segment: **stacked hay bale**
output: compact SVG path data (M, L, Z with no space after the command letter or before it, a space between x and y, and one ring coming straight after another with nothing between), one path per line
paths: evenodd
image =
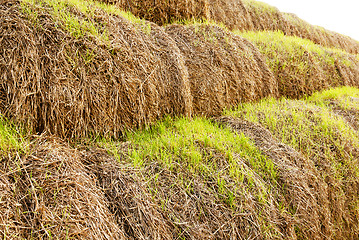
M29 155L20 156L15 154L1 155L0 178L0 235L1 239L50 239L54 236L60 239L72 238L77 239L129 239L133 238L142 239L171 239L173 226L161 215L159 208L152 203L151 195L143 189L143 183L138 183L135 178L123 171L118 162L105 152L80 151L72 148L57 138L40 138L30 145Z
M2 104L4 108L2 114L24 124L35 132L47 131L65 137L76 137L95 135L119 136L124 129L129 129L153 122L164 115L192 115L191 98L188 80L188 74L181 55L174 41L160 28L152 24L142 21L134 23L118 15L111 15L99 8L95 8L96 14L85 14L69 4L63 4L60 13L56 15L50 2L20 5L17 1L10 1L0 6L0 35L3 36L0 41L0 75L2 79L1 85L6 97Z
M254 25L250 14L244 5L242 1L215 0L209 0L209 7L210 15L209 19L215 22L224 24L228 28L231 30L238 29L243 29L252 30L254 29Z
M263 30L274 31L279 30L284 31L288 27L288 23L283 17L281 12L276 8L267 4L260 2L252 0L243 0L243 4L251 17L250 19L253 24L253 30L256 31L265 31ZM236 29L241 30L250 30L252 29L238 28Z
M232 30L243 30L247 31L256 30L262 31L265 30L275 31L279 30L290 36L297 36L308 39L322 46L340 48L350 53L359 54L359 42L349 37L310 24L299 18L295 14L283 13L274 7L256 0L230 0L168 1L163 0L155 1L142 1L138 0L134 1L116 0L101 0L102 2L114 4L123 9L131 12L137 16L154 22L161 25L172 23L179 20L189 20L193 19L200 20L204 19L224 24L228 28Z
M24 238L32 237L38 239L51 238L52 235L62 239L68 238L87 239L126 239L124 232L116 222L109 209L109 204L102 190L96 184L96 178L85 166L81 161L79 152L56 142L52 139L43 139L32 146L32 155L23 159L18 168L24 168L24 170L10 172L10 176L17 176L16 188L16 197L19 201L22 213L22 218L21 233ZM16 211L16 207L12 210Z
M68 138L100 135L105 136L118 137L126 130L149 124L166 115L181 115L190 116L194 114L212 115L220 113L223 108L233 106L241 102L254 100L267 96L277 96L277 87L275 81L262 56L251 43L219 27L202 24L187 27L179 25L170 26L165 29L152 23L137 19L130 15L105 5L83 2L81 6L63 0L57 5L50 1L31 1L21 4L13 0L1 5L0 30L2 37L1 42L0 75L3 80L1 86L4 97L1 106L3 115L25 125L34 132L47 132ZM194 109L192 102L195 98Z
M307 239L320 239L324 238L339 239L355 239L358 234L359 218L357 209L359 205L358 201L354 200L359 193L359 171L357 167L359 158L358 137L357 131L348 124L343 117L336 113L331 111L323 104L314 105L308 101L283 99L279 101L263 101L257 104L243 104L241 111L235 111L228 114L237 116L239 118L226 120L235 129L243 129L242 118L253 119L262 130L254 128L250 131L256 135L255 143L261 148L268 144L264 152L271 157L277 155L280 162L278 166L278 176L284 176L285 181L291 178L287 173L294 174L296 168L301 169L294 176L299 178L291 180L288 188L283 182L278 185L285 192L284 197L290 198L299 193L299 189L304 190L301 184L306 182L307 188L311 193L304 198L296 197L288 201L296 207L292 208L295 220L290 223L296 225L294 228L298 238ZM286 165L285 158L290 156L292 152L289 147L281 154L281 148L287 144L304 157L292 155L288 163L298 166L290 166L290 170L284 170ZM273 136L281 142L279 146L272 142L266 144L267 136L263 131L270 131ZM334 89L344 95L350 92L343 89ZM305 207L300 203L294 203L299 199L304 199ZM276 149L273 156L270 149ZM295 193L291 189L295 185ZM300 180L300 185L294 182ZM322 94L327 98L329 94ZM304 175L304 179L299 179Z
M237 105L242 102L256 100L266 96L277 96L277 86L273 76L265 64L262 56L248 41L225 30L217 26L202 24L195 24L186 26L180 25L171 25L166 27L166 31L176 42L185 58L186 65L188 69L192 95L194 112L201 115L215 115L220 113L224 108Z
M339 50L324 48L308 40L296 37L286 36L281 32L265 32L248 32L240 34L254 42L262 54L266 57L268 66L271 68L278 82L279 95L292 98L299 98L330 87L347 86L359 86L359 62L355 56Z
M86 2L80 3L61 1L57 7L53 1L30 1L21 5L15 1L9 1L1 5L0 32L3 37L0 41L0 75L3 80L1 84L1 111L3 115L25 125L34 132L49 132L66 138L100 135L104 136L119 137L124 131L152 123L165 115L217 115L225 108L229 108L245 101L252 101L268 96L287 96L297 98L321 89L343 85L358 85L358 59L352 55L339 51L326 50L316 46L308 50L305 43L298 43L290 38L284 39L283 33L258 33L267 36L257 40L247 34L243 35L252 40L262 53L250 42L222 28L206 23L183 25L171 25L163 28L102 4ZM272 69L277 79L273 79ZM267 62L261 54L267 58Z
M162 25L174 22L174 21L192 19L210 19L209 10L209 5L208 0L197 0L175 1L172 0L168 1L159 0L161 1L152 1L134 0L130 1L124 0L101 0L101 2L113 4L124 10L129 11L136 16L156 23Z

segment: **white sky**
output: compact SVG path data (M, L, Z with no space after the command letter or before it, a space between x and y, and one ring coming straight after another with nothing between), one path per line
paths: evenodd
M260 1L276 7L283 12L295 13L297 16L314 25L318 25L330 30L349 36L359 41L359 0L258 0Z

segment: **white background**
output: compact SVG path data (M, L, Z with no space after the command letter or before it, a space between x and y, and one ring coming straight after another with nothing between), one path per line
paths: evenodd
M260 1L276 7L283 12L287 12L296 14L299 17L313 25L318 25L330 30L349 36L359 42L359 0L260 0Z

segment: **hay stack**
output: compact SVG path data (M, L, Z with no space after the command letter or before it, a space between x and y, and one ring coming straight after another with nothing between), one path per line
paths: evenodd
M55 236L60 239L72 238L77 239L169 239L173 238L173 226L162 214L161 209L153 203L151 194L144 189L144 184L139 182L135 172L121 167L116 160L103 151L81 151L71 148L59 139L39 137L30 147L30 153L20 158L4 157L0 163L0 212L0 238L5 239L49 239Z
M313 163L299 152L284 143L277 141L269 131L261 125L227 116L216 119L220 124L231 128L236 132L241 133L253 140L256 146L272 160L278 172L278 184L275 191L272 194L277 196L277 201L280 201L283 206L287 206L289 211L295 209L295 212L284 214L286 219L281 224L284 239L296 239L298 235L306 239L320 239L331 236L334 229L330 221L330 202L326 191L327 187Z
M175 1L171 0L169 1L159 0L161 1L133 0L130 1L126 0L99 0L105 3L114 4L125 11L129 11L136 16L156 23L160 25L171 23L175 21L181 20L198 19L210 19L209 11L209 7L208 0L197 0Z
M137 175L139 171L132 168L121 166L116 159L110 157L106 151L95 149L90 150L82 153L83 161L87 166L87 168L97 176L98 184L104 191L111 213L114 215L116 222L126 234L127 239L173 239L174 233L174 226L164 215L163 210L153 202L153 196L146 188L146 183L141 181Z
M278 9L267 4L254 0L204 0L196 1L192 0L180 1L170 1L160 0L156 1L142 0L131 1L119 0L101 0L102 2L114 4L123 9L131 12L136 16L143 18L161 25L173 23L173 21L194 19L199 20L204 19L213 21L218 23L222 23L231 30L244 30L248 31L257 30L262 31L266 30L275 31L279 30L290 36L297 36L311 40L323 46L340 48L350 53L359 54L359 42L349 37L310 24L299 18L293 14L280 12Z
M359 62L356 57L343 51L339 51L335 49L324 48L308 40L304 40L296 37L286 36L280 32L246 32L241 35L253 41L263 55L266 57L268 66L270 67L274 74L278 83L279 95L292 98L300 98L306 95L310 95L314 92L326 89L330 87L347 86L359 86Z
M275 233L280 235L280 225L283 220L278 211L274 206L275 202L272 197L264 204L260 203L257 198L257 194L267 186L265 182L256 178L256 182L250 187L246 184L237 184L228 177L225 178L225 182L230 183L231 187L225 190L232 191L236 197L236 207L231 207L225 202L225 198L220 191L216 176L206 177L186 171L185 167L176 167L175 171L171 171L158 164L153 164L146 169L144 175L150 180L149 184L156 192L154 199L158 206L162 206L167 210L163 213L168 217L175 227L172 229L175 238L181 237L192 240L199 239L239 239L243 238L266 239L271 239L270 235ZM217 163L222 163L218 170L221 173L226 172L226 157L220 152L204 149L202 150L213 154L213 161ZM239 165L248 176L253 173L249 167L240 158L234 160L244 164ZM151 176L158 176L155 182Z
M3 79L1 88L4 96L2 113L16 122L22 123L35 132L47 132L68 138L99 135L119 137L125 129L131 129L151 123L165 115L218 114L225 107L231 107L243 101L249 101L271 95L277 96L277 86L261 55L251 43L218 27L203 25L186 27L177 25L164 29L152 23L135 19L133 23L117 13L112 15L102 9L88 4L94 11L94 15L69 4L59 11L81 23L76 29L70 28L61 15L55 13L50 3L20 6L15 0L1 5L0 30L3 37L1 41L0 75ZM196 101L194 111L192 107L192 97Z
M242 1L237 0L233 1L225 0L209 0L210 17L209 19L215 22L224 24L228 28L231 30L238 29L245 29L250 30L254 29L254 27L250 13L248 11L244 5Z
M96 178L91 172L87 171L81 162L79 153L63 144L58 144L56 139L41 139L37 144L33 144L31 148L31 155L25 156L20 160L6 159L9 167L3 172L11 181L2 181L2 189L7 188L10 194L5 194L0 208L9 207L1 215L0 234L7 233L7 237L13 238L18 237L24 238L47 239L55 236L61 239L69 238L84 239L125 239L124 234L117 224L109 210L108 203L102 191L96 185ZM12 222L7 221L4 226L4 217L8 217Z
M0 68L1 86L6 95L4 115L24 124L35 132L47 131L65 137L76 137L101 134L111 136L119 136L124 129L128 129L152 122L165 114L191 115L191 100L188 81L188 74L181 55L175 43L158 27L153 24L142 22L135 24L120 16L111 16L98 8L94 16L85 15L69 5L63 12L84 23L92 23L97 29L99 35L107 33L108 40L84 31L84 36L74 37L74 33L67 29L65 24L53 14L51 6L45 7L26 5L27 9L36 13L37 17L34 22L32 15L21 10L20 4L14 0L0 5L0 46Z
M359 224L358 205L357 197L359 193L359 189L358 168L352 166L357 166L359 157L357 132L348 125L343 124L343 119L334 113L330 113L327 109L323 108L301 101L282 100L284 101L270 103L263 106L253 106L254 113L258 118L259 123L272 132L273 136L290 145L297 151L302 153L305 158L310 162L313 170L307 173L319 176L317 179L324 187L322 191L315 185L311 185L314 189L312 192L314 196L322 195L327 199L328 205L318 202L324 209L318 212L325 215L328 223L322 222L327 232L327 238L336 239L356 239L358 235ZM273 118L276 123L275 128L267 119ZM292 139L300 139L300 141L296 141ZM312 184L315 182L307 182Z
M215 115L220 113L223 108L234 106L242 102L255 100L269 95L276 96L277 92L277 86L275 81L267 67L263 62L261 55L251 47L249 42L218 27L204 24L186 26L180 25L173 25L166 27L166 31L176 42L185 58L186 65L188 69L191 86L191 90L193 97L193 108L195 113L203 115Z

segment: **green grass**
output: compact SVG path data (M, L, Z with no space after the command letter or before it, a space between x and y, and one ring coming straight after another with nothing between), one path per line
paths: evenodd
M147 33L151 33L151 28L150 24L143 20L136 17L131 13L122 10L113 5L106 4L95 1L71 0L21 0L23 12L27 14L29 18L37 22L38 8L44 7L51 8L50 13L63 29L67 31L76 38L87 36L94 36L107 43L109 39L109 34L106 27L106 23L95 20L95 13L97 10L101 10L110 15L114 15L123 17L132 22L141 30ZM80 18L79 15L74 13L70 8L74 8L81 13L85 16Z
M18 127L17 127L9 121L5 119L2 117L0 117L0 155L4 156L5 155L12 152L16 152L23 153L27 151L27 148L28 144L26 143L25 136L26 136L25 131Z
M359 202L356 200L357 196L357 191L351 187L357 184L359 177L359 136L357 131L349 125L347 121L341 116L334 113L330 105L325 102L329 99L340 101L347 104L349 98L356 97L359 93L359 88L342 87L321 92L303 100L273 99L264 99L255 104L251 103L240 105L237 109L225 111L225 115L233 116L242 119L260 124L271 132L278 140L300 152L305 158L309 160L319 174L323 182L332 181L334 185L328 185L343 205L333 207L332 211L347 211L353 216L358 216ZM333 221L335 227L339 232L343 227L343 219L336 217Z
M233 111L228 111L224 114L245 119L252 122L260 123L271 131L280 141L291 146L302 153L308 158L314 160L320 167L319 160L324 157L331 165L331 172L338 180L342 181L346 178L359 178L359 173L358 160L355 152L359 147L359 137L356 131L351 128L343 118L331 112L330 108L323 106L319 107L312 103L313 99L321 99L329 95L334 95L338 96L343 95L346 89L338 89L325 92L321 95L317 95L305 101L298 101L283 99L280 100L270 99L263 100L255 104L243 104ZM357 94L358 90L347 88Z
M244 199L249 195L253 196L256 202L264 209L269 203L269 197L276 194L272 191L277 185L278 174L273 162L260 152L250 139L242 134L238 134L230 129L222 127L205 118L188 119L184 118L175 119L167 118L147 130L128 133L126 140L130 142L132 146L128 152L128 156L123 158L122 148L118 148L118 142L109 140L100 140L100 145L116 156L120 162L130 164L133 168L138 169L146 176L145 181L148 189L153 194L153 198L160 198L161 208L166 210L168 196L159 194L162 191L157 180L162 171L171 172L173 186L185 189L190 195L194 192L192 184L194 178L198 178L209 186L214 186L212 190L220 201L235 212L241 212ZM258 216L264 234L276 234L272 224L264 217ZM162 170L158 172L152 172L147 169L158 164Z
M255 44L266 59L267 64L273 72L278 82L279 91L280 95L293 98L300 98L306 95L310 95L317 91L320 91L329 87L336 87L344 85L344 80L338 72L337 67L338 63L342 68L349 69L353 69L359 63L349 59L349 54L339 49L323 47L309 40L297 37L284 35L284 33L279 31L273 31L251 32L253 31L241 32L235 32Z
M308 51L312 53L316 54L317 57L321 57L329 64L334 64L334 56L331 56L327 53L333 53L339 56L346 53L345 51L337 48L331 48L323 47L317 44L310 40L294 36L286 36L283 32L279 31L258 31L260 32L247 31L243 32L235 31L235 33L241 35L241 36L250 40L256 44L263 53L267 53L272 51L287 52L294 55L302 56Z
M244 0L243 2L246 7L247 8L251 8L255 10L257 14L266 13L275 13L279 11L277 8L270 5L266 3L260 1L252 0Z
M307 100L316 104L316 105L323 106L328 106L328 103L330 103L330 100L334 100L338 105L344 109L354 109L358 111L359 111L359 89L354 87L345 86L340 88L331 89L321 92L316 93L309 97L308 98Z
M140 168L150 164L154 161L159 161L166 168L170 170L175 170L177 165L185 166L190 172L207 177L213 176L218 172L218 180L221 181L221 174L227 174L238 183L243 183L244 178L243 173L239 164L238 157L242 158L250 165L252 170L268 181L275 181L277 174L274 166L272 162L260 153L251 141L242 134L240 135L233 132L229 129L221 127L204 118L197 118L190 120L183 118L176 120L168 118L164 121L160 122L155 126L145 131L138 131L128 134L128 139L135 148L130 151L129 156L129 160L134 167ZM221 173L218 160L213 156L217 154L221 154L222 158L228 165L227 173ZM104 144L116 155L116 143Z

